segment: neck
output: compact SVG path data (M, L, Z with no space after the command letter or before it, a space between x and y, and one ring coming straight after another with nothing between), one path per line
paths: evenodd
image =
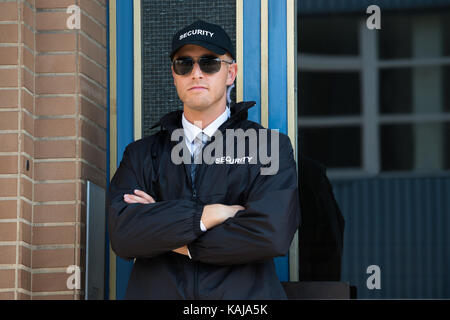
M204 110L196 110L184 105L184 115L186 119L190 122L203 129L205 128L215 120L225 111L226 107L225 101L220 101L223 102L215 106L211 106ZM200 125L198 122L201 122L201 127Z

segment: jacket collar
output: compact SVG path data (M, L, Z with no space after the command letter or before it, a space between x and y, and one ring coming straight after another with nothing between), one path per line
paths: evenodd
M239 122L247 119L248 115L248 109L254 106L257 103L253 101L245 101L234 104L231 104L230 109L231 113L230 118L222 124L218 129L222 131L231 126ZM156 123L150 129L160 126L166 129L171 133L176 129L182 128L182 118L183 110L176 110L165 115Z

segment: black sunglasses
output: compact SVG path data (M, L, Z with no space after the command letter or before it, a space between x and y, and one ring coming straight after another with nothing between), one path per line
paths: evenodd
M221 63L224 62L230 64L236 63L233 59L232 61L223 60L217 57L211 56L202 56L196 61L190 57L180 57L172 61L173 69L175 73L179 75L183 75L190 74L193 69L194 63L197 62L199 66L201 71L206 74L213 74L219 72L221 67Z

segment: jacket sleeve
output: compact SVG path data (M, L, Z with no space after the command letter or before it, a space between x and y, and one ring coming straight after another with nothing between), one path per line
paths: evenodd
M232 218L206 232L192 243L188 244L192 259L206 263L218 265L229 265L242 264L264 260L284 255L288 252L291 242L300 222L300 212L298 196L296 164L293 155L293 151L288 137L280 134L279 171L274 175L257 175L252 184L245 204L243 205L246 209L240 211Z
M107 202L108 210L108 228L111 245L114 252L120 257L127 259L156 256L183 246L197 238L202 232L200 228L200 220L204 205L188 200L178 200L160 201L150 204L127 204L123 198L123 194L133 194L135 189L140 189L151 195L151 190L146 190L143 186L142 179L135 173L142 171L137 169L143 162L143 158L135 155L129 145L125 151L121 163L110 183Z

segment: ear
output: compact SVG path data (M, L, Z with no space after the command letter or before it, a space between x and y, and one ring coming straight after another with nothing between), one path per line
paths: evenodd
M226 85L229 86L233 84L237 75L238 69L237 65L238 64L234 63L230 65L229 65L228 69L227 80Z

